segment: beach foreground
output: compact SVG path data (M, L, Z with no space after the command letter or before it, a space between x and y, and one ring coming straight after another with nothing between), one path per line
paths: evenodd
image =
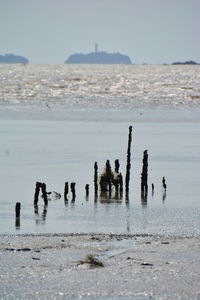
M0 281L0 291L1 299L126 299L200 299L200 286L199 282L200 274L200 237L173 237L125 235L93 234L60 234L55 235L0 235L0 266L1 270Z

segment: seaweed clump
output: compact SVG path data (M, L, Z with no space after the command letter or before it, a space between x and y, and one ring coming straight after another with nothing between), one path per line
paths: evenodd
M81 260L78 261L78 263L82 265L83 264L89 264L91 268L92 267L104 267L104 264L98 259L93 255L92 254L88 254L85 259Z

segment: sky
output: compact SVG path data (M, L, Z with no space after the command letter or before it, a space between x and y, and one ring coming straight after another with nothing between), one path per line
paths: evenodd
M132 62L137 64L146 63L156 64L190 60L200 62L200 0L0 0L0 55L11 53L24 56L29 59L30 63L63 63L72 53L86 53L93 52L95 43L98 43L98 51L119 52L127 55L131 58Z

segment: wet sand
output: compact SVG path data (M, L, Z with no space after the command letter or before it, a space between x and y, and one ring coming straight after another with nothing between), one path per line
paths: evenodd
M200 299L200 237L170 237L154 236L94 234L77 234L57 235L0 235L0 291L1 299L127 299ZM105 265L101 267L86 262L85 259L89 253L93 255Z

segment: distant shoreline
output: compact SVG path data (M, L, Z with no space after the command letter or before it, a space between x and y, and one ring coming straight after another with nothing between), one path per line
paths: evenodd
M24 57L19 55L10 54L6 54L4 55L0 55L0 63L15 63L28 64L29 62L29 60L28 59Z

